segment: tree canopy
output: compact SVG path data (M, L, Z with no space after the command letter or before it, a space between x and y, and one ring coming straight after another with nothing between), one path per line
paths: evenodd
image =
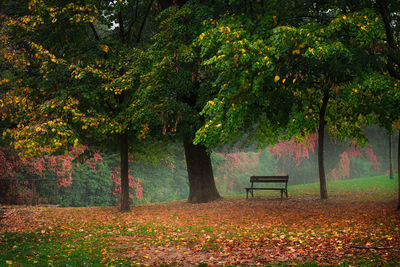
M128 175L129 151L155 141L178 140L184 144L190 188L189 202L204 202L220 198L214 183L211 163L207 148L244 139L262 145L290 139L305 140L318 132L321 199L327 198L323 154L325 131L337 138L351 142L366 142L361 126L373 123L383 125L389 133L395 127L399 128L398 98L399 70L399 4L394 1L284 1L167 1L145 0L113 1L91 0L74 2L63 0L51 1L34 0L2 3L1 8L0 66L2 70L0 82L1 127L3 134L24 159L41 154L62 154L81 144L119 151L121 159L122 210L129 210Z

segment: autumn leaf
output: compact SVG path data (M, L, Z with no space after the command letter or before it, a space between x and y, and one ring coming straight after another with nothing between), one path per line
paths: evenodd
M107 45L103 44L101 45L100 46L102 51L106 53L108 53L109 49L109 47Z

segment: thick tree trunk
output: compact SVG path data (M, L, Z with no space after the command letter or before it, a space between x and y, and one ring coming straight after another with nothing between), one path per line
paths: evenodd
M398 148L398 163L397 161L398 165L398 205L397 210L400 210L400 133L399 131Z
M328 198L327 188L326 183L326 179L324 165L324 142L325 120L325 114L329 98L329 97L328 93L325 93L322 100L322 105L319 114L319 118L318 139L318 166L319 170L320 190L320 195L323 200Z
M129 179L128 172L129 168L128 163L128 141L127 134L125 133L120 135L120 148L121 170L121 211L128 211L130 210L129 201Z
M184 144L186 163L187 167L190 191L188 201L191 203L200 203L209 202L221 198L218 192L215 184L210 156L207 152L204 146L200 145L195 145L190 141L185 141Z
M394 179L393 173L393 169L392 152L392 136L390 133L389 138L389 175L390 179Z

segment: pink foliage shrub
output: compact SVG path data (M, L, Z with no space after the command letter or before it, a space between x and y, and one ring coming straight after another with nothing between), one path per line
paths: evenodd
M377 158L372 148L368 147L364 149L360 149L358 145L353 145L348 148L343 152L339 155L340 159L338 166L332 169L328 175L329 180L337 180L346 179L350 178L350 163L352 158L358 158L356 157L366 158L373 167L374 170L379 170Z
M129 186L131 189L129 193L129 198L130 196L131 201L134 201L136 195L136 199L142 199L143 197L143 189L142 182L141 180L130 175L129 176ZM120 180L121 175L120 173L121 169L119 167L115 167L111 172L111 178L114 183L113 196L117 199L119 199L121 192L121 178ZM131 194L131 190L135 190L135 195Z
M293 158L294 156L296 162L296 166L299 166L304 159L309 159L310 153L315 153L315 150L318 138L317 134L313 134L308 138L307 142L298 143L293 139L289 141L284 141L277 144L268 148L272 156L279 160L285 157Z

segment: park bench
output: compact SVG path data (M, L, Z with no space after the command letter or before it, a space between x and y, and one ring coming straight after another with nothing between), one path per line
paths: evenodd
M286 176L252 176L250 177L251 187L244 188L246 189L246 199L248 199L248 195L250 192L253 198L254 196L254 190L280 190L281 194L281 200L283 197L283 193L285 193L287 199L288 197L287 186L289 178L287 174ZM275 187L271 186L259 187L255 187L255 184L263 184L268 184L272 183L277 184L279 185Z

